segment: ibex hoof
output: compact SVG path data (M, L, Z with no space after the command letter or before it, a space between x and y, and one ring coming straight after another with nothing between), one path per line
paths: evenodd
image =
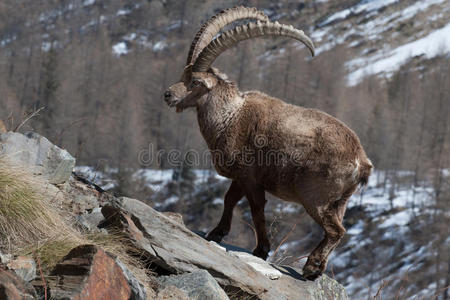
M313 281L322 275L322 272L318 270L313 270L309 268L304 268L303 271L303 276L305 279Z
M217 243L220 243L225 235L225 234L222 233L218 231L214 230L211 231L211 232L207 234L206 239L209 241L213 241Z
M306 279L314 281L316 279L322 275L325 268L323 263L322 263L318 261L311 261L309 260L303 268L303 277Z
M267 247L263 247L259 248L258 247L254 249L252 253L253 255L262 258L264 260L266 260L268 256L268 252L271 250Z

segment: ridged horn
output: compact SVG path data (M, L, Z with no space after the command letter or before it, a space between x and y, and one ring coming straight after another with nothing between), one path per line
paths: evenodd
M268 17L263 12L258 10L255 8L251 8L241 6L235 7L224 10L212 17L206 22L203 25L197 33L193 41L192 41L188 56L186 66L194 62L199 54L214 38L218 34L222 28L231 23L238 20L245 19L252 19L259 20L264 22L269 21Z
M286 25L275 22L276 23L268 22L262 22L258 21L258 22L249 23L244 25L238 26L233 29L223 33L218 37L210 42L201 52L195 62L193 68L193 72L206 72L217 57L226 50L232 47L239 42L247 39L264 36L282 36L294 38L307 46L311 52L312 56L314 56L314 45L310 38L304 34L302 30L295 29L292 25Z

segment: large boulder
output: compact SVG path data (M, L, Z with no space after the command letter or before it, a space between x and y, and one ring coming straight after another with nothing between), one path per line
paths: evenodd
M75 299L79 300L98 299L110 299L125 300L129 299L142 300L146 300L146 295L145 288L123 264L114 256L93 245L82 245L73 249L65 256L61 262L56 265L47 279L51 298L54 299ZM34 285L40 285L36 281Z
M35 174L43 175L50 183L57 184L64 183L69 179L75 164L75 159L65 150L54 145L47 139L35 133L31 132L24 134L12 132L0 133L0 155L11 161L32 169Z
M102 208L102 212L106 220L101 226L114 231L120 230L129 237L130 241L145 259L154 263L153 268L169 274L179 274L195 272L202 269L207 270L223 288L227 293L244 297L253 297L259 299L274 299L278 300L289 299L348 299L343 287L334 280L324 275L316 281L306 281L298 270L272 265L262 260L248 260L219 246L213 242L209 242L189 230L180 223L156 211L138 200L123 197L114 199Z

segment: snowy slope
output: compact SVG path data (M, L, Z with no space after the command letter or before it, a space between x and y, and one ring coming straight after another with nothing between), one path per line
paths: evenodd
M376 74L385 74L389 76L392 72L397 70L411 58L421 56L424 60L440 55L447 56L450 52L450 2L443 0L411 1L387 0L363 0L348 8L333 13L310 29L312 37L317 46L317 53L321 54L331 49L337 45L342 44L353 50L353 59L347 62L348 72L348 85L353 86L362 81L366 76Z
M386 53L374 55L365 59L359 58L348 62L349 70L355 70L348 75L348 81L349 85L356 85L365 76L375 74L379 74L383 72L389 74L395 71L412 57L422 55L426 58L432 58L438 55L447 55L450 51L450 24L447 24L446 26L430 33L424 37L413 41L396 48Z

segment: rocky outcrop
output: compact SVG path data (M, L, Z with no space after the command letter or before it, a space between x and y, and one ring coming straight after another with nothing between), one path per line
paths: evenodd
M66 182L69 178L75 165L75 159L66 151L54 145L46 138L32 132L26 134L22 134L13 132L8 132L0 134L0 155L27 168L32 168L35 174L44 176L51 184L58 184Z
M189 230L183 223L182 216L175 213L160 213L137 199L115 197L71 172L75 161L67 152L53 145L46 139L35 134L0 133L0 144L3 154L25 168L32 168L35 174L44 175L50 188L44 189L58 195L53 198L60 210L65 214L62 218L72 220L73 224L87 234L109 234L113 236L120 236L122 245L140 261L142 272L138 277L114 254L94 245L83 245L74 248L49 271L42 273L40 266L37 273L33 258L0 255L0 299L37 299L34 287L42 299L45 290L51 299L218 299L272 299L276 300L301 299L348 299L344 288L334 280L324 275L315 281L305 281L300 271L290 267L271 264L235 247L216 244Z
M147 256L147 260L152 261L161 271L174 274L193 272L203 269L208 271L225 290L243 295L254 296L260 299L346 299L345 289L336 282L325 275L314 282L305 280L296 269L272 265L260 259L255 258L251 260L243 259L234 252L230 252L213 242L208 242L179 223L168 217L156 211L138 200L122 197L113 200L102 208L102 212L106 220L101 226L114 231L121 230L129 237L134 246Z

